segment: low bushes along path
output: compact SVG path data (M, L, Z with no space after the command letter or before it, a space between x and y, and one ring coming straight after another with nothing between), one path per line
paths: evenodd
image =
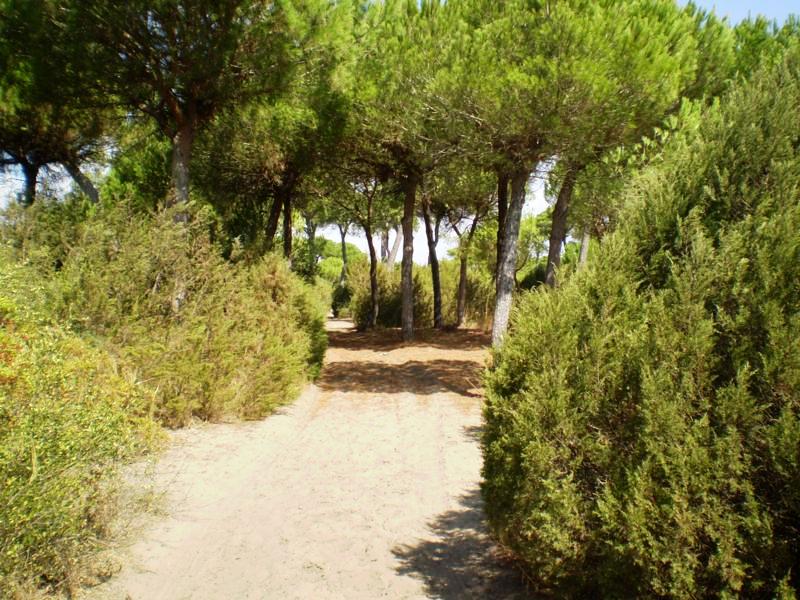
M87 597L141 600L295 598L518 598L526 595L518 574L486 537L479 491L481 401L480 372L487 355L485 336L469 331L424 335L416 343L402 344L394 331L365 334L353 331L349 322L330 321L330 344L322 377L293 404L261 422L205 426L173 433L173 442L156 467L156 485L165 489L165 516L153 520L124 554L125 568L107 583L88 591Z

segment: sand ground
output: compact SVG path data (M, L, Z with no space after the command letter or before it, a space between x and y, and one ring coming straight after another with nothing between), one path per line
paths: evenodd
M85 598L146 600L221 599L523 598L526 594L519 576L486 536L479 490L481 405L480 372L486 358L486 337L469 330L426 336L411 344L400 343L397 331L357 334L346 320L329 322L330 345L322 375L296 402L261 422L201 426L172 433L170 446L155 467L155 486L164 493L164 511L136 532L130 545L122 550L124 568L115 578L85 592Z

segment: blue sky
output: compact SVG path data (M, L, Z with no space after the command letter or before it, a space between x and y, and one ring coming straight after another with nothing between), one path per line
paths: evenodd
M728 17L729 21L734 24L750 16L754 17L760 14L770 19L775 19L782 23L791 14L800 15L800 1L795 0L695 0L696 4L708 9L713 9L716 14L721 17ZM683 0L680 4L687 4Z

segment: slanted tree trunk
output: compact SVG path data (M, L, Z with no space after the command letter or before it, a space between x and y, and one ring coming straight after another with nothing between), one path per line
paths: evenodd
M468 274L468 254L479 220L477 214L470 227L466 242L460 249L460 265L459 280L457 302L457 318L456 327L460 327L463 323L465 318L466 309Z
M287 193L284 195L283 202L283 252L284 256L291 265L292 247L292 216L291 195Z
M508 208L508 192L509 176L504 173L498 173L498 225L496 247L495 282L496 282L503 251L503 244L505 229L505 225Z
M431 271L434 304L433 311L434 328L439 329L443 328L442 302L440 272L438 258L436 254L436 248L438 240L438 221L436 225L435 232L431 221L430 208L428 201L423 198L422 205L422 212L426 235L428 248L428 258Z
M380 260L384 263L388 261L389 253L389 230L387 229L381 231L380 236L381 240L380 253Z
M511 175L511 201L506 216L504 233L502 241L502 254L498 263L496 289L496 298L492 334L492 343L495 348L500 346L507 331L511 312L515 282L515 273L517 253L517 245L523 206L525 199L525 189L529 173L528 169L520 169Z
M561 256L561 248L566 236L569 207L576 179L580 169L573 166L569 166L562 184L553 213L545 280L546 284L551 287L556 287L556 270L560 266Z
M370 223L363 223L362 226L366 235L369 253L370 263L370 309L367 320L367 328L372 328L376 327L379 313L379 293L377 272L378 266L378 257L375 247Z
M312 280L316 274L316 243L315 236L317 228L317 225L309 215L304 215L305 223L305 231L307 239L308 249L308 258L307 271L308 275Z
M265 229L265 246L268 251L272 250L274 246L274 239L276 234L281 213L283 206L283 201L279 195L275 195L273 199Z
M403 237L401 231L399 227L395 226L394 228L395 234L395 238L390 252L387 261L387 268L392 271Z
M588 259L588 255L590 240L591 239L588 227L584 227L582 235L580 251L579 260L579 266L584 266Z
M22 168L25 181L24 193L22 197L22 204L25 206L31 206L35 200L36 194L36 186L40 165L24 161L26 162L20 162L21 169Z
M78 165L72 162L64 162L63 166L85 195L89 198L91 202L97 204L99 201L99 193L91 181L80 169Z
M339 283L340 286L345 286L347 275L347 260L348 262L347 252L346 237L349 224L342 225L337 223L337 227L339 231L341 240L342 269L340 274Z
M405 342L413 339L414 331L413 263L413 228L414 222L416 193L419 182L415 175L408 175L403 181L404 202L402 222L403 242L403 249L401 275L401 315L402 337Z
M181 126L172 138L172 157L171 172L173 192L173 197L168 200L168 205L185 204L189 203L190 163L196 128L193 119L187 119Z

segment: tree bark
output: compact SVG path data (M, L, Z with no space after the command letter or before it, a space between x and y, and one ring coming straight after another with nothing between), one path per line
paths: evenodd
M583 231L582 236L579 259L579 267L585 265L588 259L588 254L591 236L588 227L584 227Z
M465 318L466 309L468 274L468 254L479 220L478 215L476 215L470 227L465 247L460 248L460 265L459 280L457 302L457 318L456 327L460 327L463 323Z
M277 194L273 199L273 200L265 229L265 245L268 250L272 250L274 246L274 240L277 230L283 204L281 199Z
M517 253L517 245L523 206L525 199L525 188L530 171L526 169L521 169L512 174L511 181L511 201L506 215L504 233L502 241L502 255L498 263L496 287L496 297L492 333L492 343L495 348L500 346L507 331L511 312L515 282L515 272Z
M168 205L185 204L189 203L190 164L195 132L195 123L191 120L187 120L178 130L172 140L172 157L171 172L173 192L173 197L168 199Z
M459 282L457 296L457 318L456 327L461 327L464 321L466 309L467 286L468 270L468 258L465 252L460 255L460 265Z
M396 226L392 229L394 229L396 235L390 252L387 261L387 268L392 271L403 238L402 234L399 228Z
M370 310L367 320L367 328L372 328L376 327L379 313L379 293L377 273L378 263L378 258L375 247L370 224L365 222L362 226L366 235L369 253L370 263Z
M415 213L415 204L417 187L419 182L415 175L409 175L403 180L404 202L402 222L403 238L403 249L401 275L401 315L402 337L405 342L413 339L414 331L414 320L413 316L414 308L413 285L413 229Z
M503 251L503 240L505 229L506 218L508 210L508 192L509 176L504 173L498 173L498 225L496 247L495 282L496 282Z
M25 182L25 186L24 193L22 197L22 204L25 206L31 206L35 200L36 194L36 186L40 165L28 162L21 162L20 165L23 171Z
M292 216L291 195L287 193L283 198L283 252L284 256L291 265L292 247Z
M579 170L577 167L569 166L561 187L553 213L545 281L548 286L556 287L556 269L560 266L561 254L561 248L566 236L568 214L570 202Z
M78 165L72 162L62 163L64 167L83 193L89 198L91 202L97 204L99 201L99 193L91 181L80 169Z
M381 231L380 235L381 241L380 252L380 256L381 262L387 262L389 255L389 230L387 229Z
M308 257L307 272L312 281L316 274L316 247L315 236L317 228L317 225L310 216L304 214L305 220L305 230L307 238L308 250Z
M433 311L434 328L439 329L443 328L442 302L440 272L438 258L436 254L436 248L439 236L435 234L432 226L429 203L423 199L422 204L422 212L426 235L428 248L428 255L431 272L434 304Z
M336 224L339 230L341 241L341 250L343 267L340 274L339 283L340 286L345 286L347 275L347 259L348 261L347 252L346 237L348 226L343 226L340 224Z

